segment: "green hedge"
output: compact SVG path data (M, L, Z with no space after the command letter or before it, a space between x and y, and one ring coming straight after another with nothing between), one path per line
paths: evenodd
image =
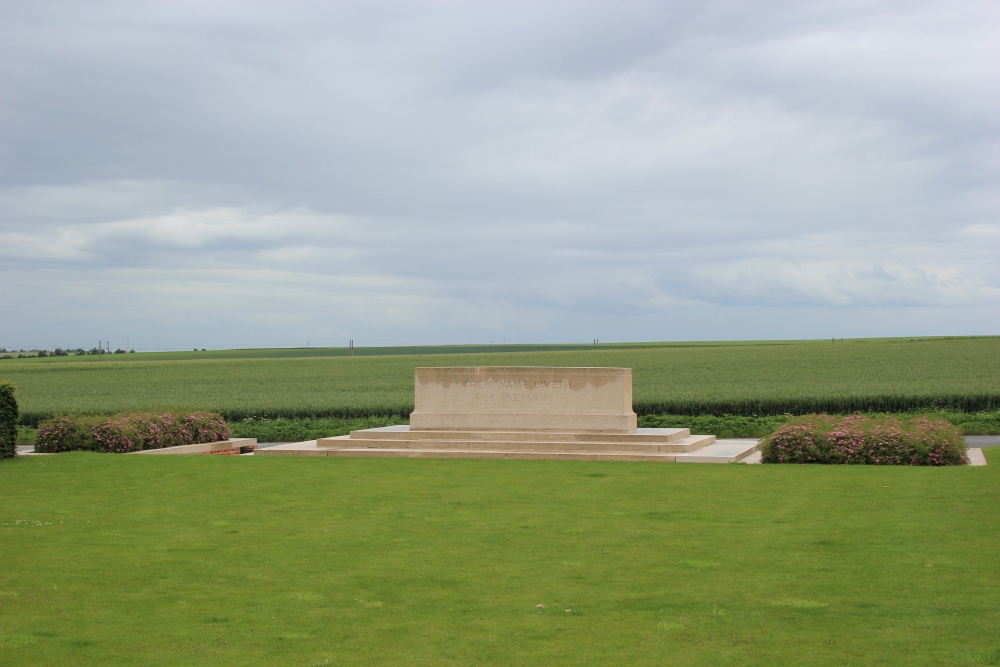
M250 418L242 421L229 423L233 437L249 437L256 438L258 442L297 442L348 434L351 430L360 430L408 423L408 418L396 417L373 417L349 419L326 418L312 419L286 419Z
M885 395L859 396L803 396L786 398L685 400L667 401L634 401L633 408L637 415L660 415L770 417L819 413L829 414L943 412L973 414L1000 411L1000 393L978 393L974 394L950 394L915 396ZM370 418L408 418L414 407L411 403L365 407L293 408L289 407L279 408L231 409L215 408L227 422L237 422L252 419L332 419L348 420ZM55 416L52 412L29 411L20 413L20 426L35 428L43 421Z
M0 458L13 458L16 454L16 445L18 433L19 410L15 395L15 387L7 382L0 382Z
M803 415L818 413L837 414L866 413L904 413L920 411L945 411L973 413L1000 409L1000 394L992 393L952 394L902 396L898 395L842 396L805 396L782 398L743 399L729 400L721 399L661 401L636 401L632 407L637 414L710 415L764 416Z

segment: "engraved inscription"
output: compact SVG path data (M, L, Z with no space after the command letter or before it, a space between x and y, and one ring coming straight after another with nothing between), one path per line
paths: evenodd
M512 389L571 389L571 383L567 380L541 381L536 381L532 383L524 380L466 380L461 382L465 388L480 389L507 388Z
M557 399L555 394L541 393L476 393L476 401L486 402L507 401L520 402L549 401Z
M539 381L507 379L488 379L486 380L465 380L461 383L465 388L477 390L475 394L475 402L545 402L557 400L557 393L551 393L555 390L572 388L569 380ZM497 391L506 389L511 390L525 390L523 391Z

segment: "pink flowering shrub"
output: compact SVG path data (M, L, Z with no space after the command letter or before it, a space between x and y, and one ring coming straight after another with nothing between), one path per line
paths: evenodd
M230 431L224 420L217 414L196 411L181 418L176 417L170 412L135 412L115 415L101 420L77 417L63 417L40 423L35 450L49 452L68 451L76 449L91 449L97 451L122 453L152 449L225 440L229 438Z
M182 421L181 433L189 433L193 443L205 443L226 440L230 437L231 431L222 417L217 414L200 411L187 415Z
M95 449L99 451L116 452L120 453L167 447L184 444L189 444L180 432L178 422L170 412L154 413L136 412L112 416L94 428Z
M766 463L823 463L889 465L967 465L966 445L959 429L945 420L919 417L904 421L891 417L871 418L860 415L841 417L822 415L809 415L791 420L761 442L762 461Z
M94 420L78 416L62 416L41 422L38 427L34 451L46 453L54 453L67 451L90 450L94 448L92 428Z

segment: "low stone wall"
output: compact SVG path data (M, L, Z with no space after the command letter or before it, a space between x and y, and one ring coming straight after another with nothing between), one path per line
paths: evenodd
M225 449L202 452L205 455L240 455L244 453L243 448L249 449L252 452L256 450L256 445L246 446Z
M251 451L255 451L257 442L255 438L230 438L229 440L206 443L187 445L134 452L129 454L142 455L177 454L241 455L241 448L247 448Z

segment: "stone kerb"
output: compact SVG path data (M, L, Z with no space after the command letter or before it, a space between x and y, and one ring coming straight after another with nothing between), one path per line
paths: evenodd
M410 417L410 430L515 430L586 431L616 433L635 433L638 419L632 409L632 371L628 368L492 367L433 367L415 369L415 409Z
M171 447L133 452L128 453L132 455L156 455L189 454L234 455L240 454L242 448L246 448L250 451L255 451L257 442L255 438L230 438L228 440Z

